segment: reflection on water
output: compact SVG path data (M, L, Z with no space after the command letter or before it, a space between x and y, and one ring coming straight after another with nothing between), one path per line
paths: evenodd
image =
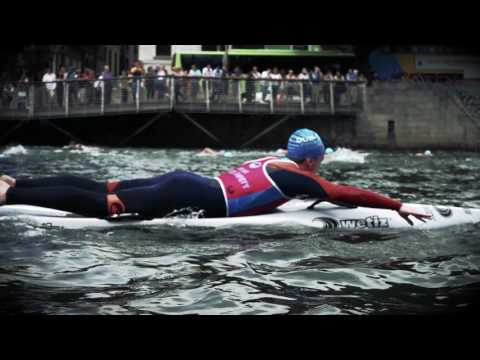
M480 284L480 225L456 227L434 231L398 231L325 234L299 227L239 227L228 229L195 228L167 226L146 229L136 228L79 231L37 228L13 219L0 221L0 313L85 314L410 314L460 312L473 309ZM472 153L437 153L428 158L406 153L371 152L367 154L344 149L322 167L321 174L330 180L373 189L408 202L480 207L480 156ZM250 151L232 152L231 157L197 157L195 151L179 150L89 148L82 150L46 147L11 147L0 149L0 170L15 176L48 176L68 173L100 180L111 178L128 179L154 176L178 168L212 176L243 161L264 156L266 152Z

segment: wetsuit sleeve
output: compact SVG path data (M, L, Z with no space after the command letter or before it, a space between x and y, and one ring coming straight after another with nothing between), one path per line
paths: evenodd
M336 184L328 181L317 175L299 169L293 165L273 163L268 166L267 170L272 179L283 192L290 198L306 196L317 199L327 201L365 207L380 208L399 210L402 205L401 202L371 191L357 188L350 186Z
M345 203L358 206L376 208L382 208L394 210L399 210L403 206L401 202L371 191L357 188L351 186L335 184L319 177L318 183L324 189L327 194L327 201Z

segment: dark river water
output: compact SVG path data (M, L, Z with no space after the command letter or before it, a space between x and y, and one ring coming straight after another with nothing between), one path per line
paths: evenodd
M480 289L480 225L459 226L433 231L412 230L362 233L324 233L301 227L236 227L219 229L166 226L155 228L130 228L81 231L37 228L14 219L0 219L0 313L65 314L424 314L468 312L477 308ZM327 159L320 173L330 180L375 190L407 202L472 207L480 207L480 154L435 152L432 157L420 157L408 152L353 151L342 149ZM88 148L84 151L48 147L10 146L0 148L0 172L19 177L32 177L71 174L99 180L150 177L176 169L187 170L211 176L247 160L265 156L265 151L233 151L231 156L198 157L198 151L182 150Z

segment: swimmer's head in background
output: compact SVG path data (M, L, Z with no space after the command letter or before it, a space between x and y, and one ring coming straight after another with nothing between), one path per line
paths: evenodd
M331 148L329 147L325 149L325 154L330 154L334 153L334 150Z
M311 159L317 159L324 155L325 151L325 147L319 135L315 132L309 129L301 129L294 132L290 137L288 143L288 150L287 157L294 161L302 161L308 158Z

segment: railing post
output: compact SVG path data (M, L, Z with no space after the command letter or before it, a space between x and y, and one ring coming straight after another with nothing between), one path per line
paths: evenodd
M104 92L105 84L105 83L103 79L102 79L99 86L101 87L101 112L102 116L104 113L105 95L105 90Z
M65 116L69 117L69 83L66 81L64 81L64 93L65 111Z
M206 108L207 112L210 112L210 95L209 86L209 82L208 78L206 81L204 78L205 84L205 88L206 104Z
M29 112L29 117L32 118L34 117L35 97L35 86L33 83L30 87L30 101Z
M330 81L329 85L330 99L330 110L332 115L336 114L335 113L334 98L334 85L333 81Z
M243 110L242 105L241 88L241 80L236 80L237 82L237 88L239 108L239 112L242 112Z
M302 80L300 83L300 92L301 108L301 112L303 115L305 110L304 107L304 88Z
M139 96L140 90L140 79L137 79L136 82L137 82L136 91L136 110L138 114L140 107L140 100Z
M171 77L170 80L170 110L173 111L175 99L175 77Z

